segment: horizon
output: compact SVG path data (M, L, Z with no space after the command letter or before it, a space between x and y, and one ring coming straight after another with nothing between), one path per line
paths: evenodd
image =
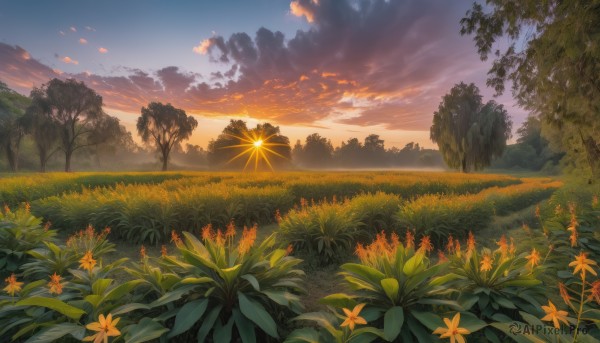
M243 119L251 126L263 121L279 126L292 145L299 139L303 142L308 134L317 133L331 140L335 147L353 136L362 141L368 134L378 134L385 142L386 148L403 146L412 141L426 148L438 148L428 139L431 120L443 96L458 82L473 82L480 88L484 101L494 100L504 105L513 119L513 135L526 117L526 111L517 107L510 94L493 99L493 90L486 87L485 81L490 62L481 62L470 37L459 35L459 22L471 5L470 1L445 2L435 1L372 1L361 8L356 1L309 0L200 3L187 2L174 7L164 0L91 3L83 4L70 0L36 4L36 11L31 11L31 2L6 3L0 13L0 80L24 95L55 77L78 79L103 96L105 111L121 120L136 141L141 142L134 127L141 108L153 100L173 104L195 117L200 124L188 142L206 148L209 140L216 138L231 119Z

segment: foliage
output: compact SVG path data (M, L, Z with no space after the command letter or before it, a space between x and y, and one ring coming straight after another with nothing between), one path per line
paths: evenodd
M306 137L305 143L303 146L298 142L294 149L294 161L298 164L302 166L314 168L321 168L329 166L333 157L333 147L330 140L321 136L317 133L314 133Z
M176 108L169 104L165 105L159 102L152 102L146 107L142 107L141 115L138 119L136 127L139 134L144 142L153 146L157 149L160 154L160 159L163 164L162 171L167 170L170 153L174 146L178 144L183 140L188 139L198 124L195 118L186 114L184 110Z
M13 212L6 206L0 213L0 278L4 278L9 274L18 272L22 265L31 260L28 254L30 250L43 247L45 242L51 244L56 234L55 230L49 230L49 225L42 225L41 219L35 217L30 213L28 205Z
M383 230L390 230L394 228L395 224L394 216L401 204L401 200L397 195L378 192L374 194L364 194L358 195L347 202L350 212L352 212L360 222L360 226L373 235Z
M83 83L73 79L61 80L56 78L39 88L34 88L31 93L32 106L38 114L42 115L48 119L41 122L49 122L58 127L60 145L65 155L65 171L71 171L71 159L74 152L91 144L88 140L91 134L102 127L98 125L107 117L102 108L102 97ZM109 136L104 136L105 140Z
M453 286L461 291L457 301L465 310L469 311L488 323L498 322L509 323L521 319L517 312L522 311L536 315L540 314L540 307L544 299L544 288L538 276L544 271L543 260L539 252L534 249L530 252L523 252L517 255L516 247L512 238L510 245L504 235L497 243L498 249L492 251L487 248L477 249L474 236L470 234L466 246L462 251L457 240L448 242L447 247L448 257L451 263L449 272L459 276L454 282ZM488 340L497 341L504 339L498 336L499 332L488 327L484 329L482 333Z
M4 83L0 82L0 147L6 155L12 172L18 171L19 149L21 141L25 133L23 117L25 110L30 103L30 99L8 88Z
M434 112L433 122L430 132L430 136L433 142L437 143L446 163L451 167L459 169L463 172L468 172L472 170L479 170L490 165L493 158L501 156L511 135L512 122L503 106L491 101L483 104L478 88L473 84L468 85L461 83L454 86L439 105L438 111Z
M359 228L360 224L359 219L349 206L345 204L324 202L316 206L308 206L307 201L302 201L300 208L292 210L279 222L280 230L280 239L292 245L295 251L305 252L309 256L314 257L320 265L337 261L349 252L364 231Z
M301 284L303 272L293 268L302 261L287 255L287 251L274 248L275 236L271 236L255 247L256 228L244 229L238 243L234 244L235 227L230 227L225 233L219 230L215 233L209 225L202 230L203 242L186 232L182 241L175 233L173 239L180 254L164 256L163 267L182 278L174 289L155 301L152 306L177 304L163 319L175 318L173 326L168 334L169 338L183 339L192 335L202 342L211 332L214 342L229 342L238 337L245 342L266 341L271 337L277 339L280 334L277 323L286 317L288 311L299 313L301 309L298 293L303 291Z
M597 0L578 1L576 5L556 0L540 2L535 0L521 1L488 0L486 6L476 3L461 21L461 34L473 34L475 43L482 60L494 53L495 58L490 69L487 84L500 93L504 92L506 82L511 81L513 94L523 107L541 117L548 130L559 138L555 141L571 155L579 156L579 168L589 167L592 177L600 179L600 157L599 128L600 80L589 75L597 75L600 69L600 47L597 43L600 24ZM493 50L494 43L504 37L509 45L505 51Z

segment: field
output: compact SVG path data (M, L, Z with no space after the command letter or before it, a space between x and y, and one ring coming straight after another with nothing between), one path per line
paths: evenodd
M231 173L220 172L36 174L0 177L0 271L7 284L0 298L0 336L16 342L78 341L95 332L94 319L110 315L119 336L114 341L303 342L435 341L457 313L468 341L546 341L559 337L566 341L598 341L600 289L596 261L600 252L598 188L575 186L548 178L520 178L505 175L383 171L379 172L333 172ZM513 336L511 324L564 329L559 336L542 331L526 336ZM567 312L552 312L555 306Z

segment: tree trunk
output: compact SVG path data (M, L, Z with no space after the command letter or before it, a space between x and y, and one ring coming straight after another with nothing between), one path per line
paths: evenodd
M582 135L582 140L586 151L588 162L590 166L592 174L592 179L589 181L600 181L600 142L596 142L596 141L593 137L589 136L585 139Z
M5 146L5 150L6 154L9 164L10 170L13 172L17 172L18 165L17 164L17 159L9 141Z
M168 161L167 157L163 157L163 160L162 171L167 171L168 167Z
M46 164L47 160L46 158L46 154L44 151L42 154L41 150L39 155L40 163L40 171L41 173L45 173L46 171Z
M72 151L69 149L68 148L65 152L65 172L71 172L71 163Z

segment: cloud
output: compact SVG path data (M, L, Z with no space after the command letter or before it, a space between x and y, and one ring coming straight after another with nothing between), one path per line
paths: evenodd
M96 29L90 26L85 26L85 29L89 31L96 32Z
M169 102L193 114L211 116L242 115L283 124L314 125L324 121L361 126L378 126L394 129L426 131L430 127L433 114L443 96L455 83L477 81L485 98L490 99L484 89L485 73L489 65L481 63L469 37L460 37L459 21L470 5L466 2L427 0L374 0L357 2L352 0L295 0L290 3L290 14L305 17L310 26L286 38L282 32L261 27L254 33L238 32L225 37L214 34L192 49L196 53L205 55L219 66L204 80L197 75L171 65L154 72L132 69L119 76L110 76L62 73L61 78L74 77L83 81L101 94L108 108L139 113L139 108L151 101ZM32 77L32 83L47 82L41 76L56 77L56 73L33 58L27 61L17 56L11 60L0 59L0 76L10 74ZM16 48L0 43L0 58L3 50L12 51ZM22 68L34 68L28 73L23 73ZM99 53L106 53L108 49L100 48Z
M67 56L65 56L60 60L67 64L71 64L78 65L79 63L78 61L71 58Z
M101 47L97 50L101 53L104 54L108 53L108 49L104 48L105 47Z
M79 43L84 45L88 43L88 41L84 38L80 38L79 41Z
M65 35L65 32L63 31L59 31L59 34L63 36Z
M204 55L207 53L209 46L210 48L211 43L209 39L205 39L197 46L193 47L193 52Z
M71 26L70 29L72 32L77 32L77 29L73 26Z

